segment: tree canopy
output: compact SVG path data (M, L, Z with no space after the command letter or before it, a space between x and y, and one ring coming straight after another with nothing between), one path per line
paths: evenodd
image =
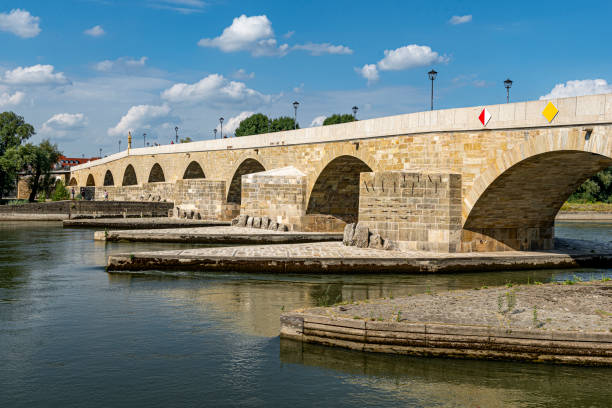
M333 114L325 119L322 126L337 124L355 121L356 120L354 116L350 114Z
M31 202L35 201L41 181L41 176L48 174L54 165L58 160L61 154L56 144L51 144L49 140L44 140L38 145L34 145L29 143L22 147L22 154L24 162L29 168L32 174L30 185L31 192L30 194L29 201Z
M16 178L17 172L23 168L24 162L21 148L21 144L35 134L34 127L26 122L23 117L11 112L2 112L0 115L0 198L13 188Z
M235 132L235 136L244 136L289 130L293 130L295 123L294 118L284 116L273 119L268 118L267 116L261 113L256 113L242 120ZM299 123L297 127L299 130Z
M612 203L612 167L611 167L599 172L594 176L585 181L570 197L568 201L571 202L603 202Z

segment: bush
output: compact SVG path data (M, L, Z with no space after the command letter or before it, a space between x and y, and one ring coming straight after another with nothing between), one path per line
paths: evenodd
M356 120L354 116L349 114L333 114L325 119L322 126L337 124L351 122Z
M62 180L58 180L55 186L55 188L51 196L52 201L57 201L66 200L70 199L70 194L67 189L63 181Z
M39 192L36 198L36 201L42 203L46 202L46 193L44 191L40 191L42 192Z
M16 200L10 200L8 203L8 205L19 205L28 203L28 200L23 199L20 199Z

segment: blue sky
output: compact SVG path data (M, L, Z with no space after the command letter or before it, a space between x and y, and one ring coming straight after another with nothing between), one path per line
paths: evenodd
M169 143L178 125L180 135L197 140L212 138L219 116L225 117L225 130L232 130L249 112L262 112L273 116L293 114L292 101L299 100L298 121L302 127L314 126L331 113L349 113L353 105L359 106L359 119L425 110L429 107L429 82L426 74L433 66L439 73L436 83L435 102L437 109L505 102L504 78L515 80L510 96L513 101L594 93L611 92L612 53L610 48L612 5L608 2L533 1L515 2L440 1L436 2L381 1L377 2L354 1L289 2L285 1L119 0L61 0L53 1L3 0L0 5L0 110L12 110L24 116L38 131L34 141L50 137L67 155L90 156L117 152L119 139L132 129L138 147L146 131L149 142Z

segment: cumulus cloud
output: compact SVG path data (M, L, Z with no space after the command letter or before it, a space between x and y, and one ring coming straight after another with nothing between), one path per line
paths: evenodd
M23 92L18 91L12 94L11 94L7 92L0 93L0 107L8 106L12 106L19 105L25 98L25 93Z
M269 55L284 55L288 48L288 44L278 45L274 36L274 32L270 21L266 15L254 16L243 15L233 19L232 24L224 29L222 34L215 38L203 38L197 44L202 47L215 47L225 52L250 51L252 55L256 56Z
M333 45L329 43L307 43L305 44L299 44L292 47L293 50L303 50L308 52L314 56L319 56L325 54L342 54L347 55L353 53L353 50L348 47L341 45Z
M247 118L255 113L251 111L244 111L239 114L224 121L223 130L224 135L233 135L240 124L240 122ZM220 131L220 126L217 126L217 130Z
M69 113L60 113L54 115L45 122L44 123L39 133L42 135L50 135L61 138L65 138L69 135L71 131L79 130L87 125L87 119L84 114L80 113L71 114Z
M95 70L103 72L109 72L117 70L124 70L134 68L140 68L145 66L148 59L148 57L144 56L142 58L136 59L129 57L121 57L115 60L107 60L101 61L95 64L94 67Z
M355 68L355 71L363 77L370 83L376 82L379 78L379 75L377 67L375 64L365 64L363 67L359 68Z
M105 30L99 25L97 25L84 31L84 34L94 37L99 37L104 35L105 34L106 34Z
M8 70L4 72L3 82L13 85L61 85L69 83L63 72L54 72L54 66L50 65L42 65L38 64L28 67L18 67L12 70Z
M587 79L585 80L572 80L565 83L556 84L549 93L540 97L539 100L548 99L561 98L595 94L612 93L612 84L608 84L606 80L602 79Z
M310 125L310 127L321 126L326 118L326 116L322 115L323 116L318 116L313 119Z
M254 72L248 72L244 69L241 68L234 72L232 76L236 79L246 80L248 79L252 79L256 76Z
M20 9L14 9L7 13L0 13L0 31L9 32L23 38L31 38L37 36L41 31L39 26L40 18L31 15L28 11Z
M126 135L129 131L133 132L136 130L151 129L155 126L162 126L167 125L171 121L178 121L171 114L171 108L166 104L161 105L142 105L132 106L125 115L124 114L116 126L109 128L107 132L109 136L117 136Z
M194 102L210 100L218 101L241 102L249 101L256 102L268 102L272 99L270 95L265 95L259 92L249 88L242 82L234 81L230 81L220 74L212 74L193 84L181 83L176 84L162 92L161 97L171 102Z
M464 15L462 16L452 16L450 20L449 19L449 23L455 25L467 23L472 21L472 15Z
M448 57L439 55L428 46L424 46L413 44L391 50L384 50L384 58L380 60L377 64L367 64L360 68L355 68L356 72L368 80L368 83L374 82L379 79L379 71L403 70L421 66L424 66L442 62L448 62Z

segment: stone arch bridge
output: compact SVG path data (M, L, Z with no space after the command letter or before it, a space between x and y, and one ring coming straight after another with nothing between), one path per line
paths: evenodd
M256 216L266 216L287 224L295 230L339 230L348 222L363 222L386 238L397 241L400 248L457 252L551 248L553 244L554 218L564 201L587 178L612 164L612 94L422 112L335 125L243 137L146 148L135 148L72 168L70 185L95 186L97 200L107 191L111 199L152 200L171 200L182 211L204 218L229 219L240 213ZM492 115L485 127L478 118L484 107ZM553 114L547 117L542 113L550 101Z

